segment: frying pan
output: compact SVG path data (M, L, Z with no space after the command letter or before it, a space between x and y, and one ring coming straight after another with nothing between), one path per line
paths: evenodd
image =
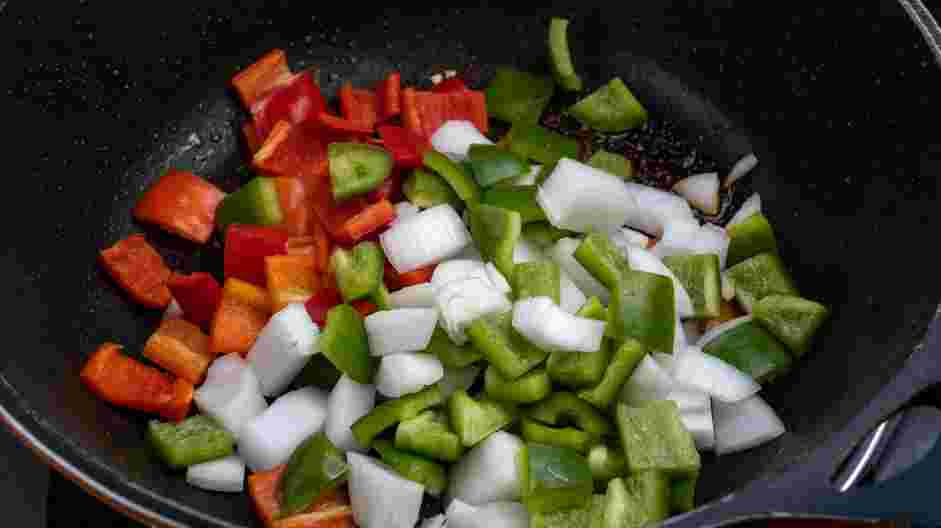
M689 156L725 170L741 155L754 151L762 162L735 194L760 191L779 236L780 250L804 293L833 307L833 317L813 349L788 376L763 390L790 430L781 439L743 454L706 459L698 494L702 508L670 522L695 527L739 515L778 509L811 511L848 449L874 425L941 377L940 342L933 323L941 293L934 239L941 228L938 206L941 141L933 127L941 109L941 76L930 49L899 3L888 0L851 7L835 3L721 1L629 2L607 7L377 9L358 4L195 3L1 0L0 7L2 135L4 139L5 251L2 259L5 351L0 356L0 401L4 422L48 463L111 505L149 523L164 525L251 526L254 518L246 497L220 496L195 489L154 461L145 448L143 417L107 406L82 389L77 375L85 357L103 340L116 340L138 351L160 316L131 304L94 265L97 251L131 232L145 231L176 270L221 269L218 242L201 249L131 222L130 210L137 196L169 167L191 169L231 191L237 185L236 170L243 158L237 129L244 115L226 85L233 74L272 47L285 48L295 69L317 65L324 90L332 92L344 81L365 84L396 68L412 83L444 68L480 65L471 72L485 78L489 66L502 63L539 71L546 67L545 28L549 15L570 16L575 62L592 87L618 74L656 116L648 153L666 158Z

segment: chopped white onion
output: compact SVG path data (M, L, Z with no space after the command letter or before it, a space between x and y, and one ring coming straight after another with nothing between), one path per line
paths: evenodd
M715 327L704 333L695 346L700 349L704 349L707 345L720 335L729 330L753 320L752 315L748 315L730 320Z
M696 445L699 450L712 450L715 446L715 430L711 407L708 407L709 403L709 397L703 393L691 393L704 398L707 405L706 409L702 411L694 411L680 412L680 419L684 426L693 438ZM676 401L672 396L671 400Z
M735 286L733 282L727 273L722 273L720 277L721 283L721 292L722 298L726 301L731 301L735 298L736 294L736 290Z
M674 375L677 381L685 385L697 388L724 402L736 402L744 400L760 391L761 386L749 376L728 363L717 357L703 352L695 347L690 347L684 354L676 359Z
M561 268L583 293L589 296L597 296L606 305L610 298L610 291L580 264L574 256L575 251L581 243L580 239L564 238L559 240L551 250L551 255Z
M413 528L418 521L424 490L424 486L403 477L389 467L374 459L351 451L346 455L350 465L349 490L354 519L359 528Z
M513 306L506 295L495 288L489 279L470 278L451 282L436 290L435 297L436 306L440 315L439 323L454 343L461 345L467 341L465 330L473 321L485 315L507 311Z
M517 437L507 432L496 431L463 456L461 460L452 467L449 481L448 496L471 505L481 505L498 501L514 501L520 498L519 480L520 475L516 461L518 452L523 446L523 442Z
M749 153L737 161L730 171L723 185L723 188L728 188L740 179L746 175L757 166L759 160L753 153Z
M730 243L730 237L724 228L712 224L706 223L701 228L698 235L697 243L696 254L714 254L718 255L720 263L720 269L724 269L726 265L728 250Z
M376 378L376 387L379 393L390 398L397 398L407 394L412 394L418 392L424 388L437 382L444 376L443 366L438 358L430 354L420 353L398 353L382 357Z
M195 487L211 491L235 493L240 493L244 490L245 464L238 456L232 455L217 460L189 466L186 473L186 482Z
M634 197L620 178L571 159L563 158L558 163L548 178L538 190L536 198L551 224L557 227L581 232L600 231L605 232L624 225L627 218L636 213L637 206Z
M676 387L676 383L671 374L659 364L651 356L646 355L638 364L623 386L620 395L621 400L626 403L636 405L647 401L665 399Z
M623 255L627 257L629 251L629 247L634 246L646 249L651 239L646 235L638 231L628 228L620 228L610 232L608 236L613 245L618 248Z
M296 448L311 435L321 430L327 414L327 395L321 390L314 387L306 387L285 394L279 398L263 413L259 415L245 425L240 432L239 445L239 454L249 468L256 472L268 470L287 461Z
M395 222L401 221L418 214L421 211L418 207L407 201L403 201L395 204L396 216Z
M786 428L772 408L759 396L755 395L745 400L735 403L713 402L713 413L715 424L716 443L715 452L720 455L746 450L774 439L786 432Z
M344 374L334 386L329 395L327 402L327 415L324 425L324 431L327 437L335 446L344 451L367 451L357 443L350 428L356 421L370 412L375 404L376 389L374 385L357 383Z
M436 263L456 255L471 242L471 237L464 223L453 207L448 204L441 204L410 217L396 222L380 235L380 242L387 258L398 273L406 273L425 266Z
M513 252L513 260L514 264L518 263L533 262L541 260L545 258L541 250L534 244L524 238L519 238Z
M293 302L271 317L248 352L247 359L259 379L263 394L270 397L275 396L284 391L313 355L319 353L318 342L320 332L318 326L314 323L303 304Z
M700 329L700 322L696 320L686 320L682 324L687 343L696 344L702 336L702 333Z
M758 193L754 193L747 199L743 203L739 209L726 225L726 228L739 224L746 219L756 213L760 213L762 209L761 197Z
M678 221L692 222L695 218L689 205L683 198L672 193L644 185L631 182L624 183L635 200L636 208L632 209L624 224L648 234L658 237L662 235L665 226Z
M442 398L446 400L452 394L458 390L468 390L473 384L481 370L481 366L471 365L463 368L444 368L444 375L438 383Z
M475 528L477 508L466 503L458 499L453 499L448 506L445 513L447 520L446 526L449 528Z
M469 121L463 120L458 121L452 120L444 123L432 134L431 143L433 148L451 159L458 162L466 160L470 147L475 144L493 145L492 141L485 136Z
M587 300L585 295L571 279L565 271L560 270L560 307L568 313L575 314L584 305Z
M390 303L393 308L425 308L434 307L434 287L429 283L420 283L400 289L390 294Z
M682 326L682 322L679 317L674 317L674 341L672 354L675 358L681 355L687 350L689 343L687 342L685 333Z
M407 352L414 352L424 350L428 345L438 321L438 311L432 308L401 308L397 309L378 311L366 317L364 323L372 356L382 356Z
M668 277L673 281L677 316L680 318L689 318L693 316L694 312L691 299L688 294L685 288L672 272L651 252L645 249L637 247L629 247L628 260L632 269L636 271L642 271Z
M511 292L512 289L504 275L499 271L493 263L488 262L486 265L486 272L491 282L497 290L507 294Z
M438 514L438 515L424 519L421 523L418 528L445 528L447 519L444 514Z
M470 259L452 259L440 263L434 270L430 283L437 289L442 287L452 282L473 278L478 278L489 282L491 277L487 274L486 265L483 261Z
M265 411L268 406L262 394L258 379L251 366L238 355L234 353L217 358L208 369L205 381L194 393L194 402L200 411L214 419L238 439L244 425Z
M546 351L559 351L588 353L599 351L607 322L576 316L565 311L554 303L550 297L532 297L517 301L513 308L512 327L533 344Z
M180 319L184 317L184 314L182 308L177 301L172 297L171 300L164 312L162 317L162 321L173 319Z
M675 358L673 354L669 354L660 352L655 352L650 355L657 363L663 369L672 376L674 375L675 365Z
M673 188L674 191L685 198L692 206L709 215L716 215L719 211L719 178L717 172L699 174L690 176L676 183Z
M538 176L542 170L542 165L532 164L529 172L508 180L515 186L525 186L536 185Z
M686 255L695 254L698 247L701 228L698 222L694 219L693 221L679 221L673 222L665 226L661 237L656 244L650 251L660 259L667 256L678 255Z

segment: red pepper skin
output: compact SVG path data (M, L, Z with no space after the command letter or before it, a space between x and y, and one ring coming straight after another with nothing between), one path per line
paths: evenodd
M326 321L327 312L335 306L342 303L342 298L337 288L335 279L331 276L325 276L323 282L322 287L305 303L305 307L312 320L322 329Z
M289 236L287 232L279 228L249 225L233 224L226 231L224 247L224 260L223 265L225 278L238 278L266 289L265 257L275 255L282 255L287 254L287 243Z
M280 84L251 106L257 137L263 141L279 121L286 121L292 124L304 123L315 119L318 114L326 109L326 104L319 87L310 72L303 72L292 76L287 81Z
M403 169L414 169L422 166L422 156L430 147L427 139L405 128L395 125L380 125L377 130L383 142L383 146L392 154L396 167Z
M171 169L164 174L154 185L149 188L137 203L133 212L135 218L142 222L155 224L171 233L197 243L205 243L213 233L216 208L226 195L214 185L190 172Z
M275 87L289 79L291 75L287 62L285 52L280 49L274 49L265 54L254 63L241 71L233 77L232 84L242 101L246 109L251 109L254 104Z
M397 169L393 169L389 176L375 189L366 195L367 202L374 203L384 200L387 200L393 203L397 203L403 199L402 188L402 179L401 172Z
M377 307L372 303L364 299L351 301L350 305L359 312L362 317L366 317L377 311Z
M376 86L376 92L378 104L378 116L379 122L383 122L393 118L399 115L401 111L401 75L397 72L393 72Z
M436 267L434 264L405 273L399 274L390 263L386 260L384 271L384 280L387 288L392 291L418 284L430 282L434 271Z
M173 296L181 307L186 320L208 331L217 308L222 297L222 288L213 276L204 272L197 272L189 275L174 274L168 282L168 286Z
M275 126L271 133L253 157L252 164L262 174L272 177L283 177L300 179L308 185L325 177L329 169L327 150L328 139L315 124L293 125L285 121L280 121Z
M346 120L371 130L375 127L379 117L378 104L378 100L376 94L372 91L353 88L350 83L346 83L341 88L339 92L339 97L341 113Z
M452 77L444 80L433 87L432 91L436 93L465 92L470 91L464 81L458 77Z
M373 126L367 126L362 123L352 121L331 115L322 110L317 117L317 123L329 133L339 135L366 136L372 135L373 131Z
M151 308L165 308L171 300L171 293L167 286L171 273L160 255L146 240L143 234L135 234L100 252L99 261L113 279L138 303Z
M425 138L430 138L444 122L451 120L464 120L471 121L484 135L489 131L489 125L484 92L469 90L458 92L439 93L428 91L417 91L410 87L402 91L402 115L405 126L414 133Z

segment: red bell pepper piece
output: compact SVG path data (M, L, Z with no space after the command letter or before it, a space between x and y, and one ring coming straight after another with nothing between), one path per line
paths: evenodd
M286 177L276 177L275 183L284 220L280 226L292 236L306 236L310 231L310 225L312 213L308 197L307 187L303 179Z
M367 236L377 232L380 229L392 223L396 217L395 207L387 200L381 200L382 201L369 205L357 214L344 223L341 234L341 239L351 240L355 242L361 240Z
M291 73L287 63L285 51L278 49L274 49L263 56L254 63L237 74L232 80L233 86L240 97L246 109L251 109L255 102L268 92L291 77Z
M399 115L401 111L401 75L397 72L393 72L386 76L384 80L377 84L376 88L376 92L378 103L378 114L379 122L383 122Z
M304 123L313 120L321 112L325 110L326 104L319 87L310 72L306 71L292 76L281 83L251 106L251 110L258 137L263 141L279 121L286 121L292 124Z
M437 93L428 91L418 91L412 88L408 88L402 91L402 109L403 121L406 127L413 132L426 138L430 138L437 129L445 122L449 120L465 120L470 121L485 135L488 131L488 118L486 108L485 96L482 92L469 90L458 92Z
M315 214L332 239L338 243L349 243L359 241L395 220L395 209L387 199L370 205L365 197L356 197L340 202L335 201L331 192L329 179L325 178L312 190L311 201Z
M204 272L197 272L189 275L174 274L168 282L168 286L174 298L181 307L186 320L204 329L208 329L222 296L222 288L213 276Z
M385 147L392 155L396 166L402 169L411 169L421 167L423 155L430 147L427 139L413 132L409 129L394 125L380 125L377 129Z
M143 234L134 234L99 253L99 261L113 279L138 303L151 308L165 308L171 300L171 293L167 286L171 273L160 255L146 240Z
M259 137L256 129L254 123L250 122L245 122L242 127L242 133L246 148L252 156L261 148L262 141Z
M332 115L322 110L317 117L317 122L327 133L342 136L367 136L372 135L374 127L366 124L345 119Z
M284 120L276 125L262 146L255 154L252 161L254 167L266 176L296 178L307 182L320 180L328 174L327 140L315 126L307 125L292 125Z
M463 92L470 91L464 81L458 77L444 79L444 80L433 87L432 91L436 93L440 93Z
M335 306L342 303L341 295L336 285L335 277L326 274L321 281L320 289L314 293L312 297L305 303L305 307L312 320L322 328L326 321L327 312Z
M378 100L376 94L368 90L354 89L350 83L346 83L341 88L339 92L339 98L341 113L346 120L371 130L374 128L378 120Z
M197 243L206 243L214 228L215 209L226 195L214 185L190 172L170 169L143 195L134 208L134 217L141 222L156 224L167 231Z
M382 200L387 200L393 203L401 202L402 196L402 179L401 172L397 169L393 169L389 176L375 189L366 195L367 200L372 203L378 202Z
M191 405L194 389L193 384L181 378L174 378L153 367L144 364L122 353L122 346L112 343L103 343L86 363L81 372L80 378L89 390L101 398L115 405L158 415L174 421L180 421L186 417Z
M384 278L387 288L391 291L397 290L405 287L428 282L430 281L436 266L434 264L405 273L399 274L390 263L386 260L384 271Z
M279 465L267 471L253 473L248 477L247 490L253 501L257 514L266 528L355 528L349 497L344 487L324 491L305 512L285 517L281 517L280 480L287 465Z
M224 246L224 275L226 279L234 277L262 287L266 287L265 257L286 254L287 250L288 233L280 228L249 225L233 224L226 231Z
M372 303L364 299L360 299L351 302L350 305L359 312L362 317L366 317L377 311L377 307Z
M201 383L210 364L214 360L214 356L209 350L209 337L197 326L183 319L170 319L162 322L158 330L146 341L143 353L144 357L177 376L195 385Z

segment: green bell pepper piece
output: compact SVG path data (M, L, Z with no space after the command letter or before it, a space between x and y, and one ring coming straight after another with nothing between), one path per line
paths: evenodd
M587 453L590 447L599 441L598 437L584 431L571 427L552 427L544 425L534 420L523 418L521 422L521 435L528 442L536 443L572 449L581 454Z
M640 528L656 523L665 519L669 516L669 481L662 473L649 471L624 478L616 478L609 482L606 496L607 506L605 510L603 528Z
M527 160L514 153L494 145L475 144L470 146L467 162L475 179L480 186L485 188L493 186L497 183L517 177L530 172L530 165Z
M608 409L615 401L623 385L646 354L645 349L641 343L634 339L626 339L615 351L612 359L599 383L593 387L584 389L578 392L579 397L599 409Z
M602 528L605 503L605 496L601 494L595 494L591 496L591 501L588 507L545 513L531 513L530 518L529 528Z
M479 202L481 194L481 190L470 174L462 166L457 164L442 154L433 150L428 150L423 156L423 164L443 178L450 186L459 198L466 203L475 202Z
M347 480L349 470L343 451L334 446L322 431L313 435L295 449L279 482L281 501L280 516L286 517L300 512L308 508L324 491L335 488Z
M673 347L676 315L673 284L670 278L650 273L638 271L627 271L612 290L609 308L612 318L611 322L616 339L636 338L651 352L672 353Z
M547 363L547 368L550 378L560 384L572 388L592 386L600 382L611 360L612 352L610 340L604 339L601 348L597 353L552 352L549 356ZM597 297L592 297L580 308L576 315L580 317L602 320L607 320L606 310Z
M348 302L372 296L383 282L384 272L384 259L382 250L379 245L371 241L365 241L359 243L349 251L339 247L334 250L330 262L331 270L336 278L336 282L344 302Z
M672 513L677 514L684 513L695 508L695 494L698 475L674 479L671 483L670 496L670 508Z
M621 450L601 444L598 444L591 447L588 453L587 458L592 476L596 483L602 482L605 483L614 478L627 475L627 464L625 456Z
M590 166L620 177L625 181L632 181L634 178L634 170L633 163L624 156L603 150L599 150L593 154L587 163Z
M560 276L561 272L558 264L552 261L545 260L532 262L518 263L514 265L513 272L510 277L510 281L517 299L523 299L533 297L550 297L556 304L560 304Z
M724 332L703 347L704 352L720 358L761 383L766 383L789 371L793 362L792 355L778 339L755 321L748 321Z
M598 233L591 233L584 238L575 251L574 257L588 272L609 289L613 289L625 272L631 269L629 264L623 254L605 235Z
M614 429L608 419L592 406L572 393L559 391L554 393L547 398L529 408L527 413L529 417L549 425L563 425L571 423L582 430L598 437L613 434Z
M535 199L539 188L534 185L521 185L510 187L493 187L484 191L482 203L518 212L523 223L546 221L545 213Z
M687 291L692 301L695 318L711 319L720 317L721 295L721 287L720 264L718 256L714 254L699 254L695 255L675 255L663 257L663 263L677 278Z
M766 296L775 294L782 295L799 296L799 293L790 274L787 270L783 262L777 254L769 253L764 253L754 256L733 266L726 271L726 275L735 288L736 298L744 309L749 313L753 312L754 305Z
M497 119L510 123L521 121L534 123L538 121L544 109L553 95L554 89L554 83L551 78L517 70L509 67L498 67L494 77L485 89L486 104L489 115Z
M615 78L571 107L568 112L588 127L603 132L620 132L642 126L647 120L647 111L635 97L620 78Z
M467 334L476 349L480 351L489 363L498 369L503 377L510 380L515 380L541 363L546 359L548 353L530 343L512 328L512 311L489 315L480 318L473 322L467 329Z
M376 364L375 359L371 357L363 319L359 312L347 304L341 304L330 309L327 314L327 320L318 342L320 351L329 359L334 366L358 383L368 384L372 382Z
M761 253L778 253L774 230L767 218L762 213L755 213L736 225L729 226L727 230L730 238L730 243L727 258L727 266L731 267L745 260Z
M548 396L551 392L551 382L545 368L535 369L514 380L506 380L495 367L489 366L485 373L485 393L492 399L519 404L527 404L534 403Z
M423 168L417 168L407 177L403 184L403 192L410 202L420 208L428 208L447 203L457 207L462 201L447 182L437 174Z
M548 44L552 67L557 83L564 89L570 91L580 91L583 87L582 80L575 71L571 56L567 33L569 20L561 18L551 18L548 34Z
M809 350L814 335L825 322L829 316L829 309L820 303L794 296L782 295L770 295L763 298L753 306L754 318L779 339L790 347L795 356L799 358Z
M663 472L655 471L646 471L631 475L625 479L629 492L639 501L647 515L650 522L654 522L666 519L670 514L671 492L671 478Z
M451 429L447 415L433 410L427 410L413 418L400 422L396 430L394 442L396 448L415 453L436 460L447 462L456 462L464 452L460 439Z
M332 185L332 193L335 200L339 201L370 192L379 186L390 174L393 167L393 160L391 154L383 148L365 143L346 143L338 142L329 144L327 148L328 152L329 173Z
M681 422L677 404L669 400L653 400L639 407L630 407L622 403L617 404L616 417L622 445L630 473L637 473L647 471L662 471L673 477L690 476L697 473L702 465L692 437Z
M525 224L522 229L522 234L523 238L541 248L546 249L553 246L559 239L577 236L574 232L558 228L546 222L534 222Z
M450 339L445 331L439 327L436 327L433 333L428 346L426 347L425 352L435 355L442 363L445 367L461 369L481 360L483 356L479 350L470 343L463 345L457 345Z
M572 449L535 443L528 443L519 451L522 501L530 513L545 513L586 507L590 503L593 492L593 482L588 464L584 457Z
M499 271L506 277L512 276L513 268L513 251L520 237L522 224L521 215L517 212L482 204L474 204L470 209L470 224L472 236L484 258L493 262Z
M216 225L222 230L231 224L274 225L279 224L284 220L274 179L265 177L255 177L235 192L228 194L219 204L216 210L215 219Z
M376 307L377 311L384 311L393 309L391 302L390 292L388 290L384 282L380 282L376 290L368 297Z
M448 482L445 468L439 464L421 457L396 448L387 440L380 439L373 442L373 447L380 455L383 462L388 465L405 478L423 485L426 493L435 497L439 496L447 486Z
M323 354L316 354L312 356L296 379L294 385L298 387L311 386L315 386L326 390L330 390L342 376L342 372L334 366L332 362Z
M208 416L197 415L178 423L164 423L154 420L148 423L148 438L152 446L163 461L172 468L181 468L225 457L233 453L235 440L231 434Z
M451 425L465 447L472 447L493 433L512 423L516 418L516 410L507 404L487 399L474 400L463 389L454 392L448 400L448 410Z
M513 124L510 130L504 138L504 142L509 150L524 158L533 160L544 165L544 171L548 167L552 167L562 158L578 159L579 149L578 142L574 139L531 123L518 122Z
M383 431L402 421L414 418L427 409L443 403L444 399L437 384L418 392L396 399L387 401L375 407L372 411L355 422L351 428L354 437L359 445L365 447L371 446L374 439Z

